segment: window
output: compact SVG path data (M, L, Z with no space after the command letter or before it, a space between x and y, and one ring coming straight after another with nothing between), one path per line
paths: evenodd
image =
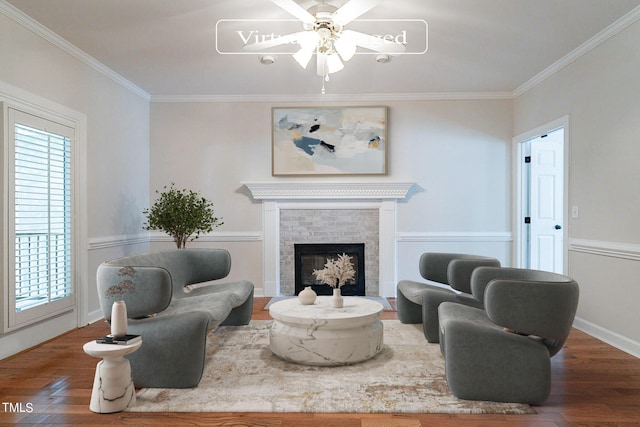
M8 112L9 120L9 184L8 188L9 204L9 250L8 258L9 284L8 288L9 328L19 327L72 309L75 304L73 276L73 183L72 176L74 128L10 108Z

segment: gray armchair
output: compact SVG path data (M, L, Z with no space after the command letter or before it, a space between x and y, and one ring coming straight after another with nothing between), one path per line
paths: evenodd
M128 322L128 333L141 335L143 340L142 348L127 356L131 363L133 382L138 387L183 388L196 386L199 382L204 368L207 334L221 325L238 325L247 324L251 317L254 285L248 281L203 283L222 279L228 275L231 267L230 253L222 249L181 249L125 257L100 264L97 273L98 297L105 319L110 320L112 303L118 300L124 300L127 306ZM198 288L193 286L197 284L204 284Z
M551 378L550 358L560 351L570 332L577 308L579 293L577 282L567 276L536 270L480 267L474 271L471 279L472 293L476 298L484 300L485 310L453 303L444 303L439 306L440 326L440 346L445 359L447 383L453 394L461 399L540 404L546 400L550 392Z
M435 343L439 342L439 332L438 307L443 302L454 302L479 308L483 307L482 300L478 300L471 295L470 280L472 272L478 267L483 266L499 267L500 263L497 259L490 257L466 254L429 252L422 255L419 262L419 270L426 283L407 280L399 281L397 288L397 309L399 318L402 323L422 323L424 335L428 342Z

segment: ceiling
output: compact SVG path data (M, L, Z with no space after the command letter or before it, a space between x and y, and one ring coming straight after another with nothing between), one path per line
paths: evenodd
M287 54L277 54L275 64L263 65L259 60L260 54L237 54L231 48L221 55L216 48L239 38L239 34L224 26L229 20L269 19L259 24L263 35L272 22L274 33L287 31L297 23L276 21L294 18L269 0L5 0L12 5L154 97L171 96L300 95L319 93L322 83L313 66L303 69ZM428 25L428 48L427 53L396 56L387 64L376 63L372 54L359 54L345 64L344 70L332 75L326 86L327 93L343 94L512 93L542 72L628 13L639 14L640 0L379 0L378 5L360 18L378 21L352 23L361 31L378 35L382 20L399 19L425 20ZM296 0L306 8L321 1ZM345 0L326 1L340 7ZM251 27L247 26L242 34L248 37Z

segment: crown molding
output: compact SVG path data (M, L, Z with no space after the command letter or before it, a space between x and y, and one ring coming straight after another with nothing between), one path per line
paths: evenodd
M151 95L136 85L80 49L33 19L5 1L0 0L0 12L9 18L50 43L87 65L138 96L147 101L151 101Z
M549 78L590 51L636 22L640 19L640 6L635 8L565 56L511 92L448 92L348 94L334 94L274 95L270 94L258 95L152 95L39 23L4 0L0 0L0 12L17 23L41 37L145 100L150 102L159 103L265 103L294 102L306 103L311 102L351 102L355 99L360 102L375 101L423 101L446 100L500 100L517 98Z
M591 38L568 54L563 57L519 87L511 94L513 98L520 96L541 83L589 52L604 42L622 31L639 20L640 20L640 5L622 17Z
M314 200L321 199L326 200L345 199L358 200L367 199L371 200L392 199L405 199L409 190L415 183L409 182L380 182L358 183L330 182L263 182L261 183L244 183L243 185L248 189L255 200Z
M153 95L150 101L154 103L279 103L308 103L331 102L352 102L356 99L358 102L405 101L463 100L494 100L513 99L512 93L508 92L434 92L430 93L373 93L351 94L290 94L286 95L278 94L248 95Z

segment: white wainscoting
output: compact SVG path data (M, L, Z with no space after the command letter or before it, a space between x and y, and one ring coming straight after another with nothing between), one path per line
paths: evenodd
M501 232L397 232L398 252L398 272L400 280L404 279L422 281L417 267L419 258L424 252L454 252L475 253L484 255L493 256L500 260L503 266L511 266L512 233ZM600 241L583 239L570 239L568 243L568 251L582 253L627 261L640 261L640 245L625 243ZM574 327L588 334L636 357L640 357L640 343L609 329L580 317L575 318Z
M409 280L422 281L423 279L419 273L418 264L420 256L426 252L442 252L465 253L496 257L503 266L511 266L512 248L512 234L508 232L459 232L397 232L397 239L398 254L397 261L398 280Z
M637 278L633 272L636 268L634 262L640 261L640 245L636 244L582 239L570 239L568 248L569 252L592 255L599 257L604 257L610 260L617 260L623 264L616 264L626 266L631 273L626 273L626 278L627 282L633 282L637 283ZM574 322L574 327L615 347L632 355L640 358L640 342L636 341L609 329L577 316ZM626 295L629 296L635 290L629 289ZM614 274L609 276L616 277ZM632 261L628 264L626 261ZM602 261L607 263L610 261Z
M105 236L89 238L89 263L88 304L87 323L91 323L101 318L102 314L98 307L95 278L95 274L99 265L105 261L125 256L148 252L175 249L175 244L172 238L163 232L146 232L133 235ZM215 231L201 236L196 240L188 242L187 247L192 248L223 248L231 252L232 266L230 274L224 280L230 281L244 279L252 281L255 286L254 292L255 296L263 296L264 292L261 259L262 261L263 231Z
M260 231L213 231L187 243L187 248L219 248L228 250L231 255L232 262L230 274L221 281L250 280L254 285L254 296L265 296L265 291L262 267L264 233ZM161 232L151 232L150 237L150 251L174 249L175 243L171 237Z

